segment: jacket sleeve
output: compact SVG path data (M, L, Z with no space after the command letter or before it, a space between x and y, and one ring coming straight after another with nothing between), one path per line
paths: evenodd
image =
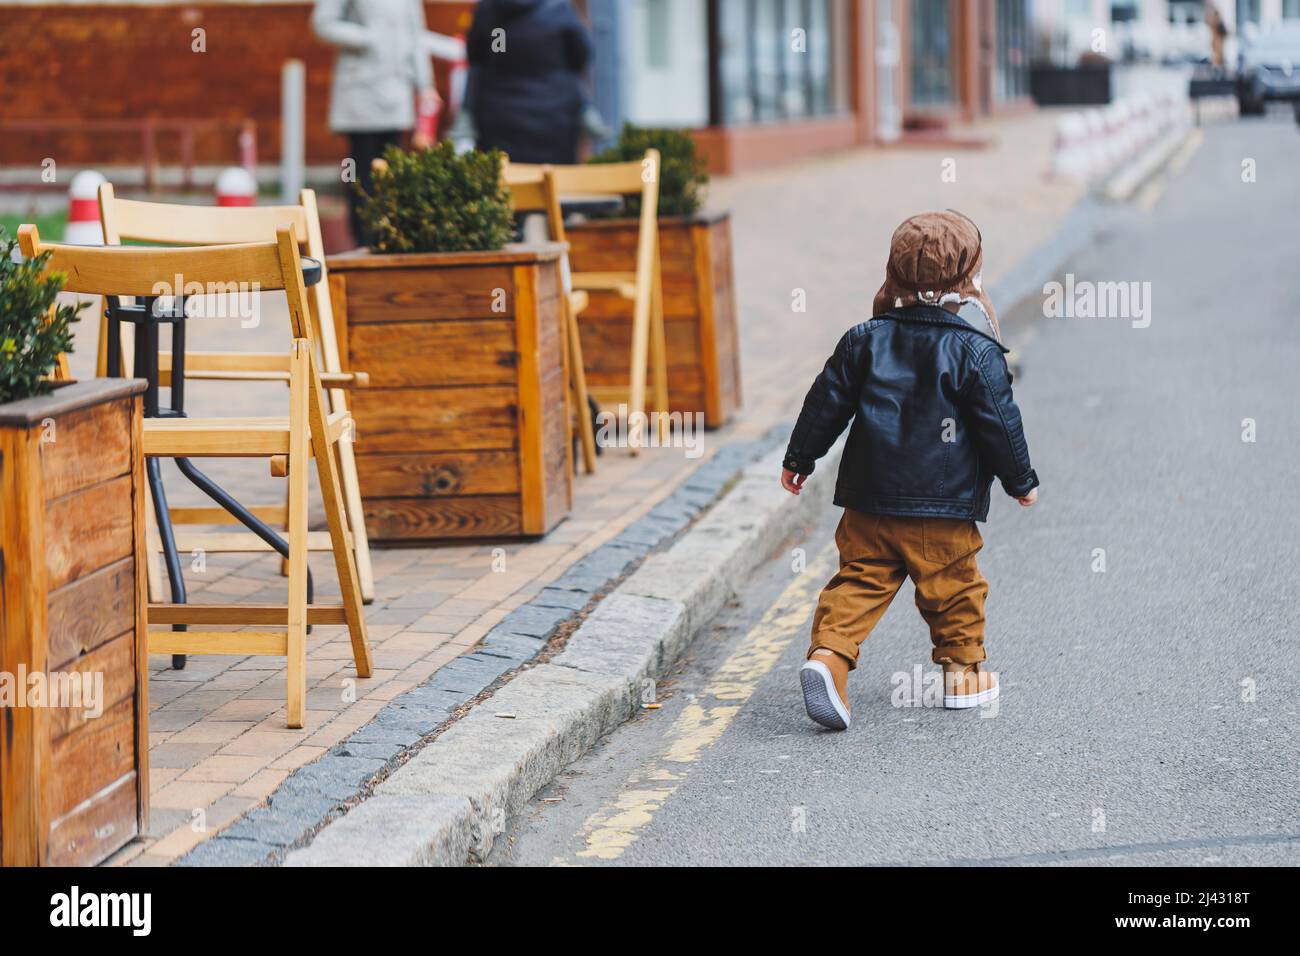
M345 49L364 50L371 44L371 30L347 17L348 0L317 0L311 16L311 26L315 35L323 41Z
M1019 409L1014 400L1011 385L1011 376L1001 349L991 346L974 356L972 374L963 391L965 412L980 456L993 471L1007 494L1013 497L1023 497L1040 483L1031 465Z
M816 460L824 456L853 417L861 387L861 370L860 345L864 341L860 328L854 328L845 333L807 394L791 437L783 464L789 470L801 475L812 474Z
M572 72L581 73L586 69L592 57L594 50L588 27L576 10L570 6L569 11L570 22L565 34L565 48L567 65Z
M481 0L476 6L466 40L467 60L471 68L482 65L490 55L491 35L492 25L489 21L492 16L491 4L485 0Z
M431 56L425 47L424 35L427 31L427 24L424 7L422 0L409 0L412 6L412 22L416 33L414 47L412 54L414 58L413 73L417 92L435 88L435 80Z

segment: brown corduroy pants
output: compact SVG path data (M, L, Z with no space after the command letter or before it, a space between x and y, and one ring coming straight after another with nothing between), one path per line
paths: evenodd
M904 517L869 514L846 509L836 532L841 567L822 591L814 619L810 653L824 647L843 655L856 668L859 646L876 626L907 576L914 582L916 606L931 629L933 662L969 664L984 661L984 606L989 587L974 560L983 542L974 520Z

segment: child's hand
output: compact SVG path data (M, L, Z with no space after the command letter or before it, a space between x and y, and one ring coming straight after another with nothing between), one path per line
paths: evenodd
M1017 500L1022 507L1029 507L1035 504L1038 498L1038 489L1034 487L1026 496L1017 498Z
M781 478L781 483L783 488L792 494L797 496L801 493L802 487L808 476L806 475L797 475L792 471L783 468Z

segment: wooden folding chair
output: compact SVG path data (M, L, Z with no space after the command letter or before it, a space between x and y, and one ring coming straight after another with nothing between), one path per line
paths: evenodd
M343 372L315 193L308 188L301 191L299 205L220 208L116 199L112 184L104 183L99 190L100 213L105 245L119 245L126 240L152 244L194 246L269 241L283 224L292 224L306 255L322 262L321 281L307 290L310 315L320 352L320 376L326 387L332 413L348 412L346 388L364 386L368 379L365 372ZM186 379L240 382L289 380L285 354L277 352L186 351ZM349 528L352 534L363 600L368 604L374 600L374 580L353 445L354 436L348 433L339 444L339 465ZM233 533L185 535L186 549L201 548L208 552L266 551L267 545L252 534ZM221 508L176 508L171 513L176 524L225 524L231 521ZM107 375L108 323L101 319L97 375ZM288 506L270 505L256 508L263 520L284 525ZM160 361L163 384L170 384L170 352L161 352ZM330 542L314 535L309 542L310 550L327 550Z
M334 453L351 423L346 411L330 412L317 363L314 336L294 225L287 223L276 230L276 241L188 248L134 247L88 247L41 243L36 226L24 225L19 230L20 247L26 257L51 252L48 269L66 274L65 290L90 295L152 297L182 276L185 283L213 289L252 288L262 291L285 290L294 338L285 361L289 397L287 418L153 418L144 421L143 446L145 458L258 457L275 460L288 479L288 598L284 605L222 604L149 604L149 623L207 628L214 626L255 626L255 631L208 630L150 632L150 653L284 656L287 660L287 710L289 727L302 728L305 718L307 629L310 625L342 624L348 626L358 677L370 677L372 668L353 549L348 531L342 490ZM308 502L310 462L315 460L343 602L338 605L308 604Z
M652 375L652 406L663 413L659 419L661 436L666 433L668 405L666 348L657 207L659 191L660 153L652 148L641 161L612 164L544 166L508 163L505 174L507 183L545 176L546 171L552 172L555 191L563 198L589 196L640 196L641 205L635 270L631 272L572 273L572 286L575 291L613 291L633 302L633 322L628 386L591 386L589 392L604 406L625 400L631 415L647 412L647 361ZM629 417L629 443L634 455L642 441L639 424Z
M589 396L577 318L589 302L586 290L573 290L571 272L566 255L562 263L562 276L565 293L563 305L570 392L575 411L584 467L587 473L595 473L596 451L593 423L589 414ZM567 243L559 196L553 171L539 167L513 167L507 163L503 171L503 181L510 192L514 209L523 213L542 213L546 217L549 240Z

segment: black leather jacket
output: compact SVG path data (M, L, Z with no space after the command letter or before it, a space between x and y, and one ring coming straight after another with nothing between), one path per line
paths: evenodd
M836 485L835 505L865 512L892 515L986 520L991 482L996 475L1008 495L1021 498L1040 483L1031 465L1002 345L943 308L919 305L886 313L849 329L807 394L787 450L784 467L808 475L852 419Z

